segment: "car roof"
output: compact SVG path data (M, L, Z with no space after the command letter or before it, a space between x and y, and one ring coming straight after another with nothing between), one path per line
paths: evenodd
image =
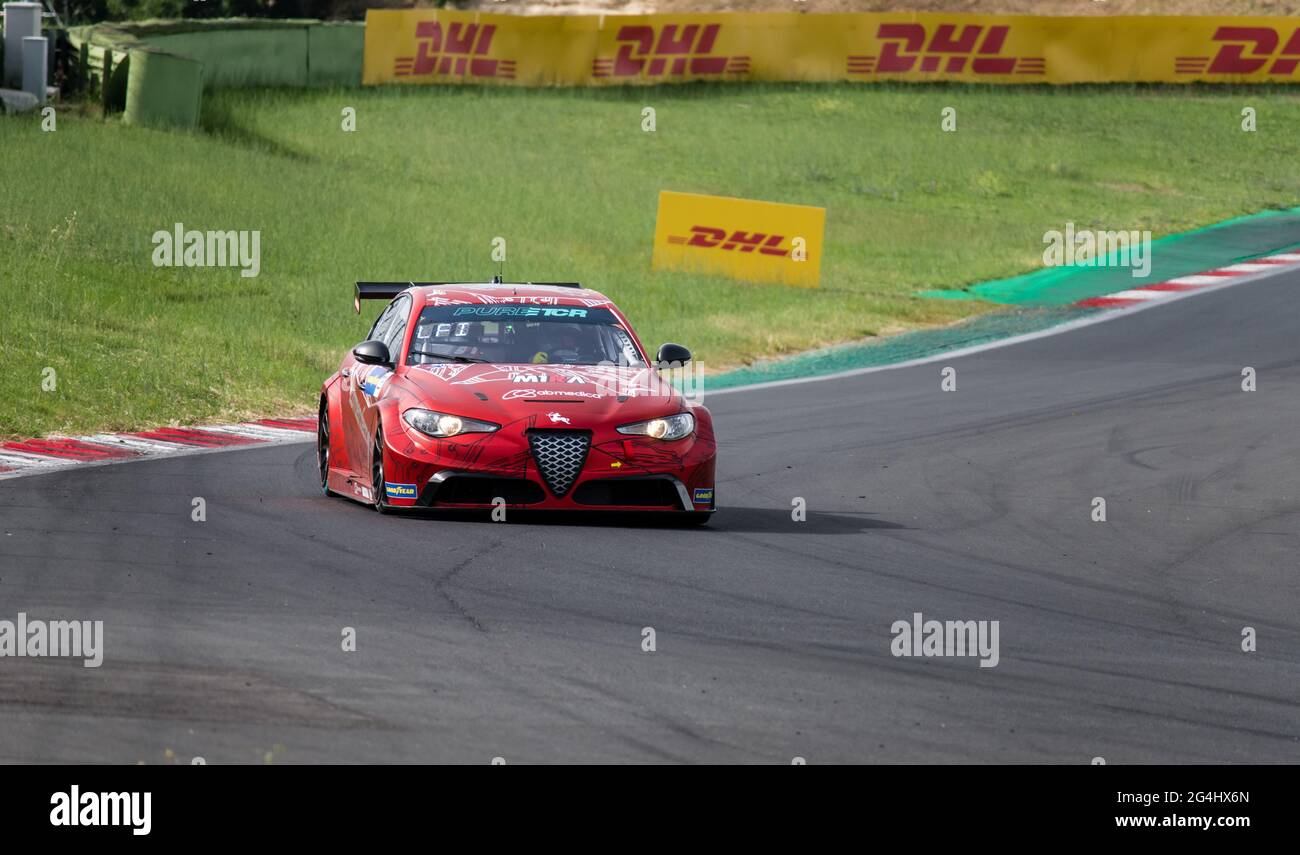
M416 299L426 303L435 302L435 297L450 300L464 300L471 303L485 303L540 302L552 305L592 306L613 303L606 296L595 290L571 284L517 283L435 283L425 284L413 283L413 287L408 290Z

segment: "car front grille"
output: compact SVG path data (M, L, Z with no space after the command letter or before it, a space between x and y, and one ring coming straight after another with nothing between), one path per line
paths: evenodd
M557 497L562 497L569 491L584 465L591 442L591 434L586 431L554 430L531 430L528 434L531 451L546 486Z

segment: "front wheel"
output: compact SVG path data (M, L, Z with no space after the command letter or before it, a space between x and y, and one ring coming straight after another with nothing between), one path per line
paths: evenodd
M713 512L690 512L681 515L678 519L681 525L689 527L698 527L707 524L713 516Z
M323 495L328 496L332 493L329 487L330 445L330 429L328 417L328 404L326 399L322 399L318 415L318 465L320 481L320 487Z
M386 489L384 469L384 448L382 428L378 428L376 432L374 447L372 453L372 476L373 506L375 510L381 514L388 513L391 509L385 500L386 496Z

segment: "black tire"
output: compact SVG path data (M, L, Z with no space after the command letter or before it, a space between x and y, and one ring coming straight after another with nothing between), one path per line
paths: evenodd
M391 509L385 500L386 496L385 477L383 461L384 459L382 426L376 432L371 464L372 488L374 493L373 506L376 511L381 514L389 513Z
M318 435L317 439L318 465L321 491L324 496L331 496L332 492L328 485L328 478L330 458L330 429L328 417L328 399L322 398L318 415Z
M689 512L683 514L678 518L681 525L688 527L697 527L705 525L713 518L713 512Z

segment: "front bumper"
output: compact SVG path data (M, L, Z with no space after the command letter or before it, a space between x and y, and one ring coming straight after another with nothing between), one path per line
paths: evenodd
M505 478L486 473L458 470L444 470L433 474L420 494L416 507L490 507L501 501L508 507L540 507L581 509L663 510L712 512L712 496L698 507L684 483L674 475L664 474L589 479L576 483L569 496L555 497L544 484L529 479Z
M568 430L590 434L590 443L580 469L566 489L556 491L543 473L529 441L529 435L548 430L522 423L507 426L491 434L472 434L446 439L429 438L408 429L385 433L388 448L386 502L395 507L493 508L498 507L579 510L706 512L714 511L715 446L711 435L698 434L673 442L621 435L612 429Z

